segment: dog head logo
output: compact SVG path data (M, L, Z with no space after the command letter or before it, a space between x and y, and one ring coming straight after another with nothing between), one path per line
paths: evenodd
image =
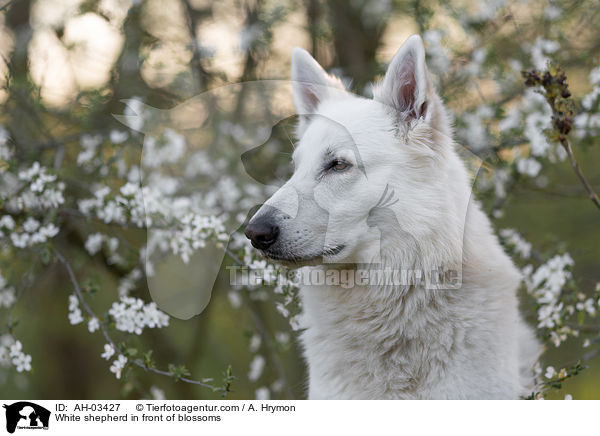
M141 181L148 231L146 253L148 284L152 297L162 309L174 316L186 319L201 312L208 303L230 239L239 241L238 229L246 221L245 234L266 258L291 266L335 264L361 264L437 271L462 268L462 230L470 200L464 188L469 182L464 174L448 174L449 162L463 152L476 174L481 163L474 155L453 145L445 110L428 77L422 43L419 37L410 39L393 59L382 82L375 90L373 100L348 93L339 79L329 76L307 52L295 48L292 57L292 80L246 82L213 89L167 111L151 108L136 100L127 101L127 113L115 118L145 135L141 161ZM176 199L165 215L163 206L152 193L159 191ZM201 238L216 232L221 239L217 245ZM290 119L297 117L296 143L292 140ZM447 185L457 185L457 195L449 199ZM260 209L248 220L248 211L262 202ZM218 220L199 218L214 215Z
M240 156L261 144L274 144L273 127L294 115L293 105L286 103L286 96L291 95L289 81L266 81L235 84L215 89L193 98L169 110L161 110L145 105L138 100L128 100L126 114L115 116L119 121L144 134L139 183L142 187L145 217L137 217L147 226L147 240L145 257L148 285L152 298L162 310L178 318L187 319L201 312L209 302L214 283L220 271L230 238L243 224L249 211L277 189L277 185L248 176ZM274 158L263 164L263 173L276 172L279 165L270 165ZM174 200L168 207L160 203L162 194ZM290 139L279 138L282 145ZM283 129L276 129L275 133L283 133ZM274 151L276 157L280 156L278 151Z
M16 429L48 429L51 412L43 407L31 402L22 401L8 405L4 405L6 418L6 428L9 433L14 433Z

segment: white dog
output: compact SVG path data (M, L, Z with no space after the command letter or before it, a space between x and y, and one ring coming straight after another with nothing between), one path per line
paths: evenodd
M337 283L302 285L304 354L309 368L309 399L516 399L530 390L533 382L532 368L540 353L540 347L518 312L517 289L521 276L494 236L489 220L471 197L471 186L467 171L455 150L445 110L431 83L425 63L425 51L420 37L412 35L395 55L382 82L374 87L373 100L347 93L339 79L329 76L307 52L296 47L292 54L292 73L294 101L301 118L298 128L299 143L292 154L295 170L289 181L257 212L246 228L246 234L265 257L289 265L302 267L305 277L314 277L314 271L344 273L361 268L420 271L434 279L459 278L458 286L436 286L419 281L389 283L369 280L350 287Z

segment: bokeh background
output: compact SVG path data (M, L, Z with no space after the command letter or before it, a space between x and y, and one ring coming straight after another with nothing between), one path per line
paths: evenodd
M580 292L591 294L600 279L600 212L590 202L567 161L541 156L542 170L533 177L518 176L510 162L529 147L525 111L510 129L499 124L526 94L519 70L542 66L548 57L564 66L576 102L593 89L587 74L600 63L600 8L595 0L520 1L338 0L243 1L163 0L5 0L0 6L0 121L20 162L43 161L65 181L72 199L87 195L85 185L101 180L120 187L109 162L117 153L128 154L130 163L139 159L143 139L111 117L127 111L122 99L135 99L155 108L169 109L201 93L228 84L261 79L288 79L292 47L303 46L329 71L351 81L352 91L369 96L369 83L381 77L389 60L407 37L416 32L423 36L428 54L428 64L440 94L452 112L458 140L483 159L492 182L482 183L478 194L497 229L516 228L542 256L567 250L574 259L573 276ZM19 300L10 310L0 307L0 325L7 325L32 357L32 371L19 373L12 368L0 368L0 398L79 399L137 398L164 395L173 399L221 399L220 393L135 368L119 381L109 370L110 363L100 357L106 340L98 333L90 334L85 326L68 323L68 296L74 289L60 262L43 262L43 251L4 249L0 257L2 272L19 290ZM217 279L210 304L202 314L187 320L170 319L169 328L149 330L127 341L143 351L152 350L154 359L164 367L169 361L185 365L194 379L211 378L218 381L230 365L235 378L228 399L254 398L260 388L272 398L305 398L306 372L291 325L275 304L283 298L268 287L243 294L239 305L224 270ZM95 307L104 310L117 298L117 287L130 270L111 263L103 252L91 255L83 248L88 235L99 230L137 248L146 242L146 231L99 224L67 211L58 215L62 231L53 242L69 260ZM564 383L563 390L550 392L547 398L564 398L566 392L578 399L600 398L600 359L591 359L587 370ZM575 153L590 183L600 191L598 135L573 136ZM572 338L558 348L549 343L541 365L560 367L583 356L582 338ZM86 133L106 136L99 154L105 163L86 171L78 160ZM137 281L130 294L151 301L144 278ZM522 308L533 325L537 316L525 294ZM127 132L127 141L110 145L110 132ZM498 169L506 172L503 195L498 195ZM590 320L590 332L597 336L597 324ZM74 201L67 208L78 209Z

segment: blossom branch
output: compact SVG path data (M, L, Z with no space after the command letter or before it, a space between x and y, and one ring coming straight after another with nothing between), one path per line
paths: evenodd
M564 148L569 158L572 167L577 176L580 180L586 191L591 201L600 209L600 199L590 184L585 177L581 169L576 160L569 140L566 137L561 139L561 144Z
M568 136L573 124L574 104L566 80L566 75L558 65L549 62L547 70L543 72L535 70L529 71L524 71L522 74L525 79L526 86L539 86L543 89L542 93L546 99L552 110L552 121L553 129L546 133L551 140L557 141L562 145L568 156L572 167L575 173L584 187L591 201L600 209L600 200L590 183L589 183L575 158Z
M57 259L62 263L66 270L73 286L78 300L86 312L90 317L97 318L96 314L87 303L84 297L80 286L76 278L73 270L69 262L56 250L53 251ZM161 375L172 377L174 375L170 372L150 367L136 360L128 360L134 365L148 371ZM126 357L119 349L109 334L105 325L101 323L99 327L106 341L115 351L118 355ZM177 379L183 382L201 386L210 389L214 391L219 389L212 385L199 381L183 377L177 377Z
M264 343L280 379L284 384L287 395L291 398L293 398L293 394L291 390L289 382L285 372L283 364L273 344L273 342L268 330L247 294L246 293L245 299L251 316L261 338ZM229 248L225 247L226 254L239 266L247 266L234 252L232 252Z

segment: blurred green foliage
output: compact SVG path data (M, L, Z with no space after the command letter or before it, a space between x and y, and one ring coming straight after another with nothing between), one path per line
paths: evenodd
M526 89L521 82L510 90L496 90L493 78L508 74L507 58L517 58L524 68L532 65L521 45L541 36L561 40L561 48L555 55L564 67L575 98L589 91L586 74L600 59L600 33L597 2L583 0L507 2L482 19L467 20L467 12L481 9L478 2L399 0L387 1L365 0L223 1L181 0L130 2L87 0L70 9L47 0L14 0L2 8L0 50L3 56L2 107L0 123L9 130L17 158L25 163L37 160L54 167L68 183L67 192L76 196L88 193L77 164L81 134L122 128L110 115L123 112L122 99L138 96L153 106L166 109L205 90L237 81L288 77L289 55L293 46L304 45L324 67L351 79L355 92L369 94L368 83L380 76L400 43L412 33L444 28L443 44L452 52L452 62L437 83L440 94L456 115L493 100L497 106L496 121ZM151 385L164 390L168 398L218 399L222 394L134 368L123 382L109 372L110 362L100 358L106 340L98 333L90 334L84 324L71 327L67 318L67 298L73 287L61 265L44 258L43 251L23 252L0 258L0 268L23 285L23 294L8 316L0 309L0 322L10 324L34 362L30 374L0 370L0 397L17 399L32 398L97 399L149 397ZM146 332L131 343L142 353L153 350L152 357L162 369L170 363L185 366L195 379L211 378L220 383L230 365L233 377L229 399L254 398L256 389L283 379L285 388L272 390L272 398L305 398L307 373L293 331L291 343L282 345L273 339L276 332L291 332L287 321L274 310L275 296L268 291L264 300L245 300L241 309L234 309L228 301L229 277L224 268L217 280L211 302L202 314L186 321L172 319L169 328ZM516 185L503 202L503 214L494 221L495 228L516 228L541 252L555 253L560 246L575 258L574 276L582 290L592 290L600 280L600 213L590 203L567 161L543 165L544 187L530 179ZM82 247L92 224L65 211L60 217L64 230L54 243L69 258L91 304L105 311L115 299L118 281L126 273L99 255L89 256ZM75 56L85 50L85 31L76 37L70 21L89 13L104 21L120 41L112 54ZM600 364L596 358L582 374L564 383L564 390L549 395L561 399L566 391L578 399L600 398ZM580 166L592 185L600 188L600 151L595 140L573 140ZM260 346L268 361L259 382L250 382L247 376L253 355L247 350L257 327L257 318L272 339ZM542 361L553 365L575 361L585 352L578 339L572 339L557 349L550 344ZM482 156L493 164L499 162L502 150L525 144L526 140L490 134L492 154ZM483 65L487 73L472 87L473 76L462 74L478 46L487 49ZM145 242L145 231L105 229L135 247ZM551 5L561 10L550 31L546 12ZM480 197L487 211L493 211L496 199L484 192ZM142 283L132 293L148 300L148 290ZM43 12L55 6L59 12L44 23ZM128 151L130 160L139 159L140 143ZM84 79L96 70L106 70L106 78ZM41 59L54 56L64 69L52 70L52 60ZM531 322L535 324L535 313L523 308ZM486 127L493 133L497 123L491 120ZM117 153L108 149L105 156L109 161ZM32 271L31 284L23 279ZM66 61L56 53L70 54Z

